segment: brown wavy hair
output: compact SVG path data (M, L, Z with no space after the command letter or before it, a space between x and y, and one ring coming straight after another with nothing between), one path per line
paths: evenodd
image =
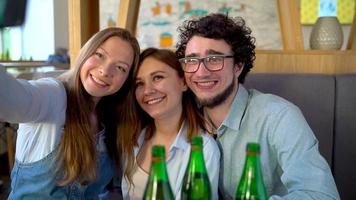
M134 100L130 94L133 83L133 70L137 65L139 60L140 47L135 37L130 34L127 30L120 28L115 27L102 30L92 36L82 48L74 65L69 72L62 76L65 86L67 94L67 105L66 118L63 136L60 143L57 158L60 163L59 167L63 175L58 183L61 185L66 185L76 181L83 183L88 183L94 181L97 176L97 165L98 157L96 135L91 131L90 114L94 111L99 122L105 126L105 142L109 156L119 167L124 163L120 162L125 159L126 155L128 159L132 158L134 142L129 130L135 130L136 118L137 118L134 105ZM85 90L80 79L80 70L85 62L105 41L112 37L118 37L130 44L134 53L134 59L127 79L118 92L101 98L96 107L95 106L91 96Z
M192 91L188 88L183 94L182 99L182 106L183 108L179 126L180 126L185 119L187 123L187 130L186 139L189 143L193 136L198 134L200 129L206 131L205 123L204 118L199 110ZM134 77L136 77L139 69L142 63L146 58L151 57L166 64L177 72L177 74L179 77L184 79L184 72L174 52L167 49L148 48L141 52L138 66L134 70ZM137 102L136 103L137 108L140 115L140 121L141 127L146 127L146 140L151 139L155 130L154 119L141 109Z
M206 131L205 120L200 111L197 105L192 91L188 87L187 91L183 92L182 101L182 105L183 109L182 114L179 125L180 127L185 119L187 123L187 129L186 140L190 143L192 136L193 136L198 134L200 129ZM184 78L184 73L178 60L174 52L168 49L146 48L140 55L139 63L133 70L133 75L134 80L142 63L147 57L152 57L166 64L175 70L180 78ZM135 108L135 112L140 116L135 120L137 120L135 126L130 127L128 124L127 128L131 129L127 132L132 133L132 138L135 142L131 144L137 145L137 141L139 137L140 131L144 127L146 127L146 131L145 140L151 139L156 129L153 118L148 115L139 105L137 101L134 99ZM125 177L129 182L131 188L132 185L132 175L134 163L134 155L130 154L126 161ZM135 99L135 87L132 87L130 94Z

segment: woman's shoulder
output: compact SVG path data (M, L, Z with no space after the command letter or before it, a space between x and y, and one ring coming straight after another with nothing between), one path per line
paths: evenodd
M30 86L29 86L34 93L43 94L46 96L50 97L53 96L57 99L60 95L61 96L66 98L66 93L65 84L60 80L56 78L50 77L44 77L46 78L42 78L34 80L29 80L28 82Z
M62 89L66 88L64 87L64 83L60 80L58 78L50 77L44 77L46 78L42 78L34 80L30 80L29 82L33 85L41 85L45 86L47 85L49 87L57 87L61 89Z

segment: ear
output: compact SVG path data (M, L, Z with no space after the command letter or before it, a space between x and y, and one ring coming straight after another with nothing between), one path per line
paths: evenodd
M185 78L182 78L182 85L183 83L182 91L184 92L188 90L188 87L186 83Z
M236 64L234 66L234 72L237 78L239 75L240 75L244 67L244 64L240 63Z

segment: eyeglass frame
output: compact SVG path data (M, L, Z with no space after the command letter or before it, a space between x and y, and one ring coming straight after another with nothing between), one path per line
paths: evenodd
M225 58L232 58L235 56L231 55L218 54L216 55L210 55L203 57L186 57L178 59L181 64L182 64L182 68L184 72L189 73L193 73L197 72L199 68L201 63L203 63L205 68L209 71L212 72L214 72L222 70L224 68L224 64ZM215 69L213 70L208 68L207 64L205 63L209 62L206 60L213 57L217 57L222 58L222 63L220 68L219 69ZM188 59L196 59L198 62L196 69L193 71L186 71L184 66L186 65L185 61Z

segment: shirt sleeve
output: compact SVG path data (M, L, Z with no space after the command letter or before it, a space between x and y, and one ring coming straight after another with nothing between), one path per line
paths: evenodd
M211 185L212 191L212 199L218 199L218 183L219 179L220 159L220 151L215 140L210 136L206 134L203 136L204 140L204 144L203 149L205 162Z
M65 109L66 103L66 96L63 84L59 81L53 78L46 78L28 81L14 78L10 75L6 73L4 69L0 69L0 118L12 123L17 123L38 122L47 120L56 113L55 107L61 110Z
M288 105L278 114L274 125L270 133L269 139L272 144L272 148L275 153L278 162L281 169L281 181L289 192L284 197L274 195L270 197L271 200L280 199L340 199L329 165L319 152L318 147L318 141L303 116L300 110L295 105Z

